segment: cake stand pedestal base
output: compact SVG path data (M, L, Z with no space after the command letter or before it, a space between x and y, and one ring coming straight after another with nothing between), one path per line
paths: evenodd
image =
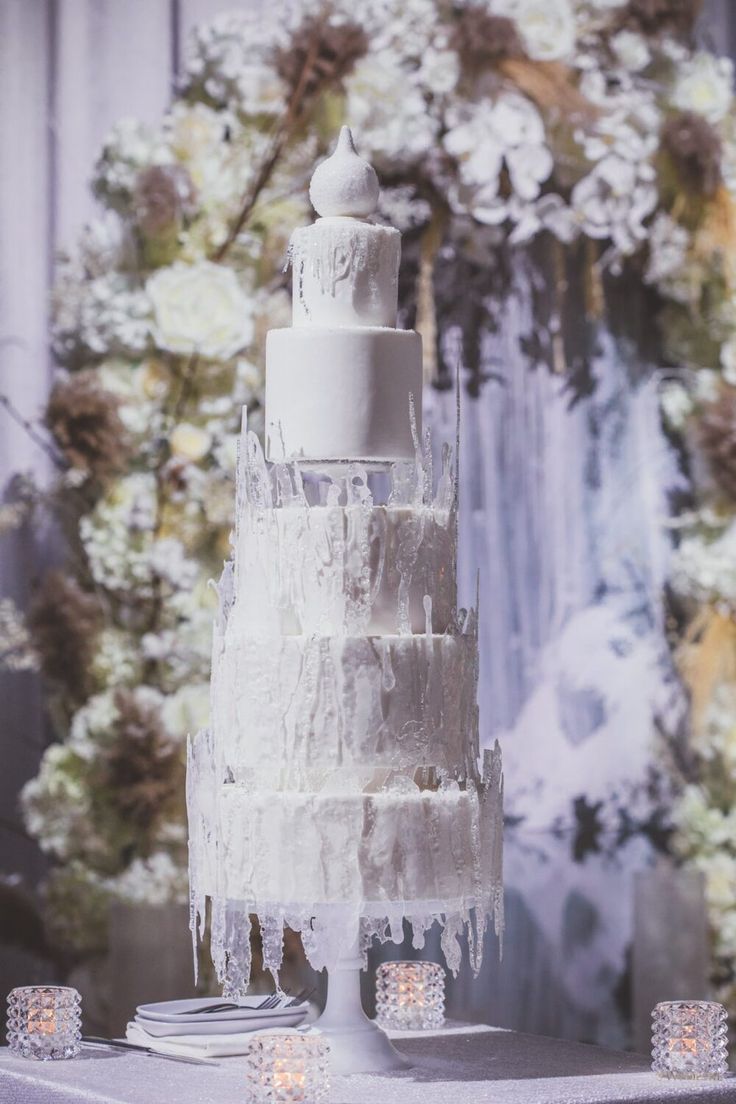
M364 1014L360 993L360 973L362 962L356 943L350 952L339 960L334 970L329 972L327 999L324 1011L314 1025L327 1036L330 1044L330 1065L333 1073L343 1075L366 1072L389 1072L411 1067L411 1063L398 1053L383 1030Z

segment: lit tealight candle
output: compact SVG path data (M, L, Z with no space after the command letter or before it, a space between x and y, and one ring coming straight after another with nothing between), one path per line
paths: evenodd
M81 1047L81 997L74 988L58 986L29 986L13 989L8 997L7 1037L11 1052L17 1056L42 1060L70 1059L79 1054Z
M409 1030L425 1030L441 1027L444 1022L444 972L440 964L424 961L395 961L382 964L377 971L376 1006L376 1019L382 1027Z
M652 1068L659 1076L671 1078L721 1078L727 1071L727 1012L719 1003L706 1001L673 1001L659 1003L653 1011L652 1052Z
M319 1104L326 1099L329 1091L329 1075L328 1071L329 1045L325 1037L316 1032L305 1033L283 1029L254 1034L248 1053L248 1082L252 1104Z

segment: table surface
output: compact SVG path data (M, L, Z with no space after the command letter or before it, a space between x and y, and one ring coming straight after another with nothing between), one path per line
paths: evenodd
M736 1078L707 1082L663 1080L650 1073L647 1058L586 1045L472 1025L456 1025L436 1033L394 1033L396 1045L416 1066L393 1076L363 1075L333 1078L330 1104L510 1104L642 1104L652 1102L736 1102ZM246 1057L220 1059L218 1068L182 1064L157 1057L87 1048L77 1060L39 1063L12 1057L6 1049L0 1049L0 1104L237 1104L245 1102L243 1067Z

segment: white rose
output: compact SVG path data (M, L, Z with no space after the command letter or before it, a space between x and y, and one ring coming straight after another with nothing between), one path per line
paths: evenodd
M575 19L569 0L503 0L495 6L499 13L513 17L516 22L529 57L536 60L555 60L569 57L574 52L576 37L576 28Z
M731 106L732 99L733 63L727 58L718 58L707 52L701 51L679 65L672 95L672 105L684 111L693 111L702 115L712 123L716 123L725 117Z
M179 423L172 432L170 438L170 445L172 454L192 462L196 462L204 457L209 451L212 443L212 435L205 430L190 423Z
M638 72L647 66L651 59L651 54L645 38L640 34L630 31L622 30L611 39L611 46L618 61L624 68L632 72Z
M177 353L198 354L211 359L228 359L249 343L253 338L252 303L241 287L232 269L207 261L189 265L179 262L155 272L147 282L146 288L154 310L154 337L161 347Z

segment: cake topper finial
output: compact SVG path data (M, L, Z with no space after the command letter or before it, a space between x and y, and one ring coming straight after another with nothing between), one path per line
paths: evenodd
M311 180L309 192L311 202L319 216L342 216L366 218L376 210L379 194L379 184L377 174L371 165L357 154L349 126L342 126L333 154L316 168Z

